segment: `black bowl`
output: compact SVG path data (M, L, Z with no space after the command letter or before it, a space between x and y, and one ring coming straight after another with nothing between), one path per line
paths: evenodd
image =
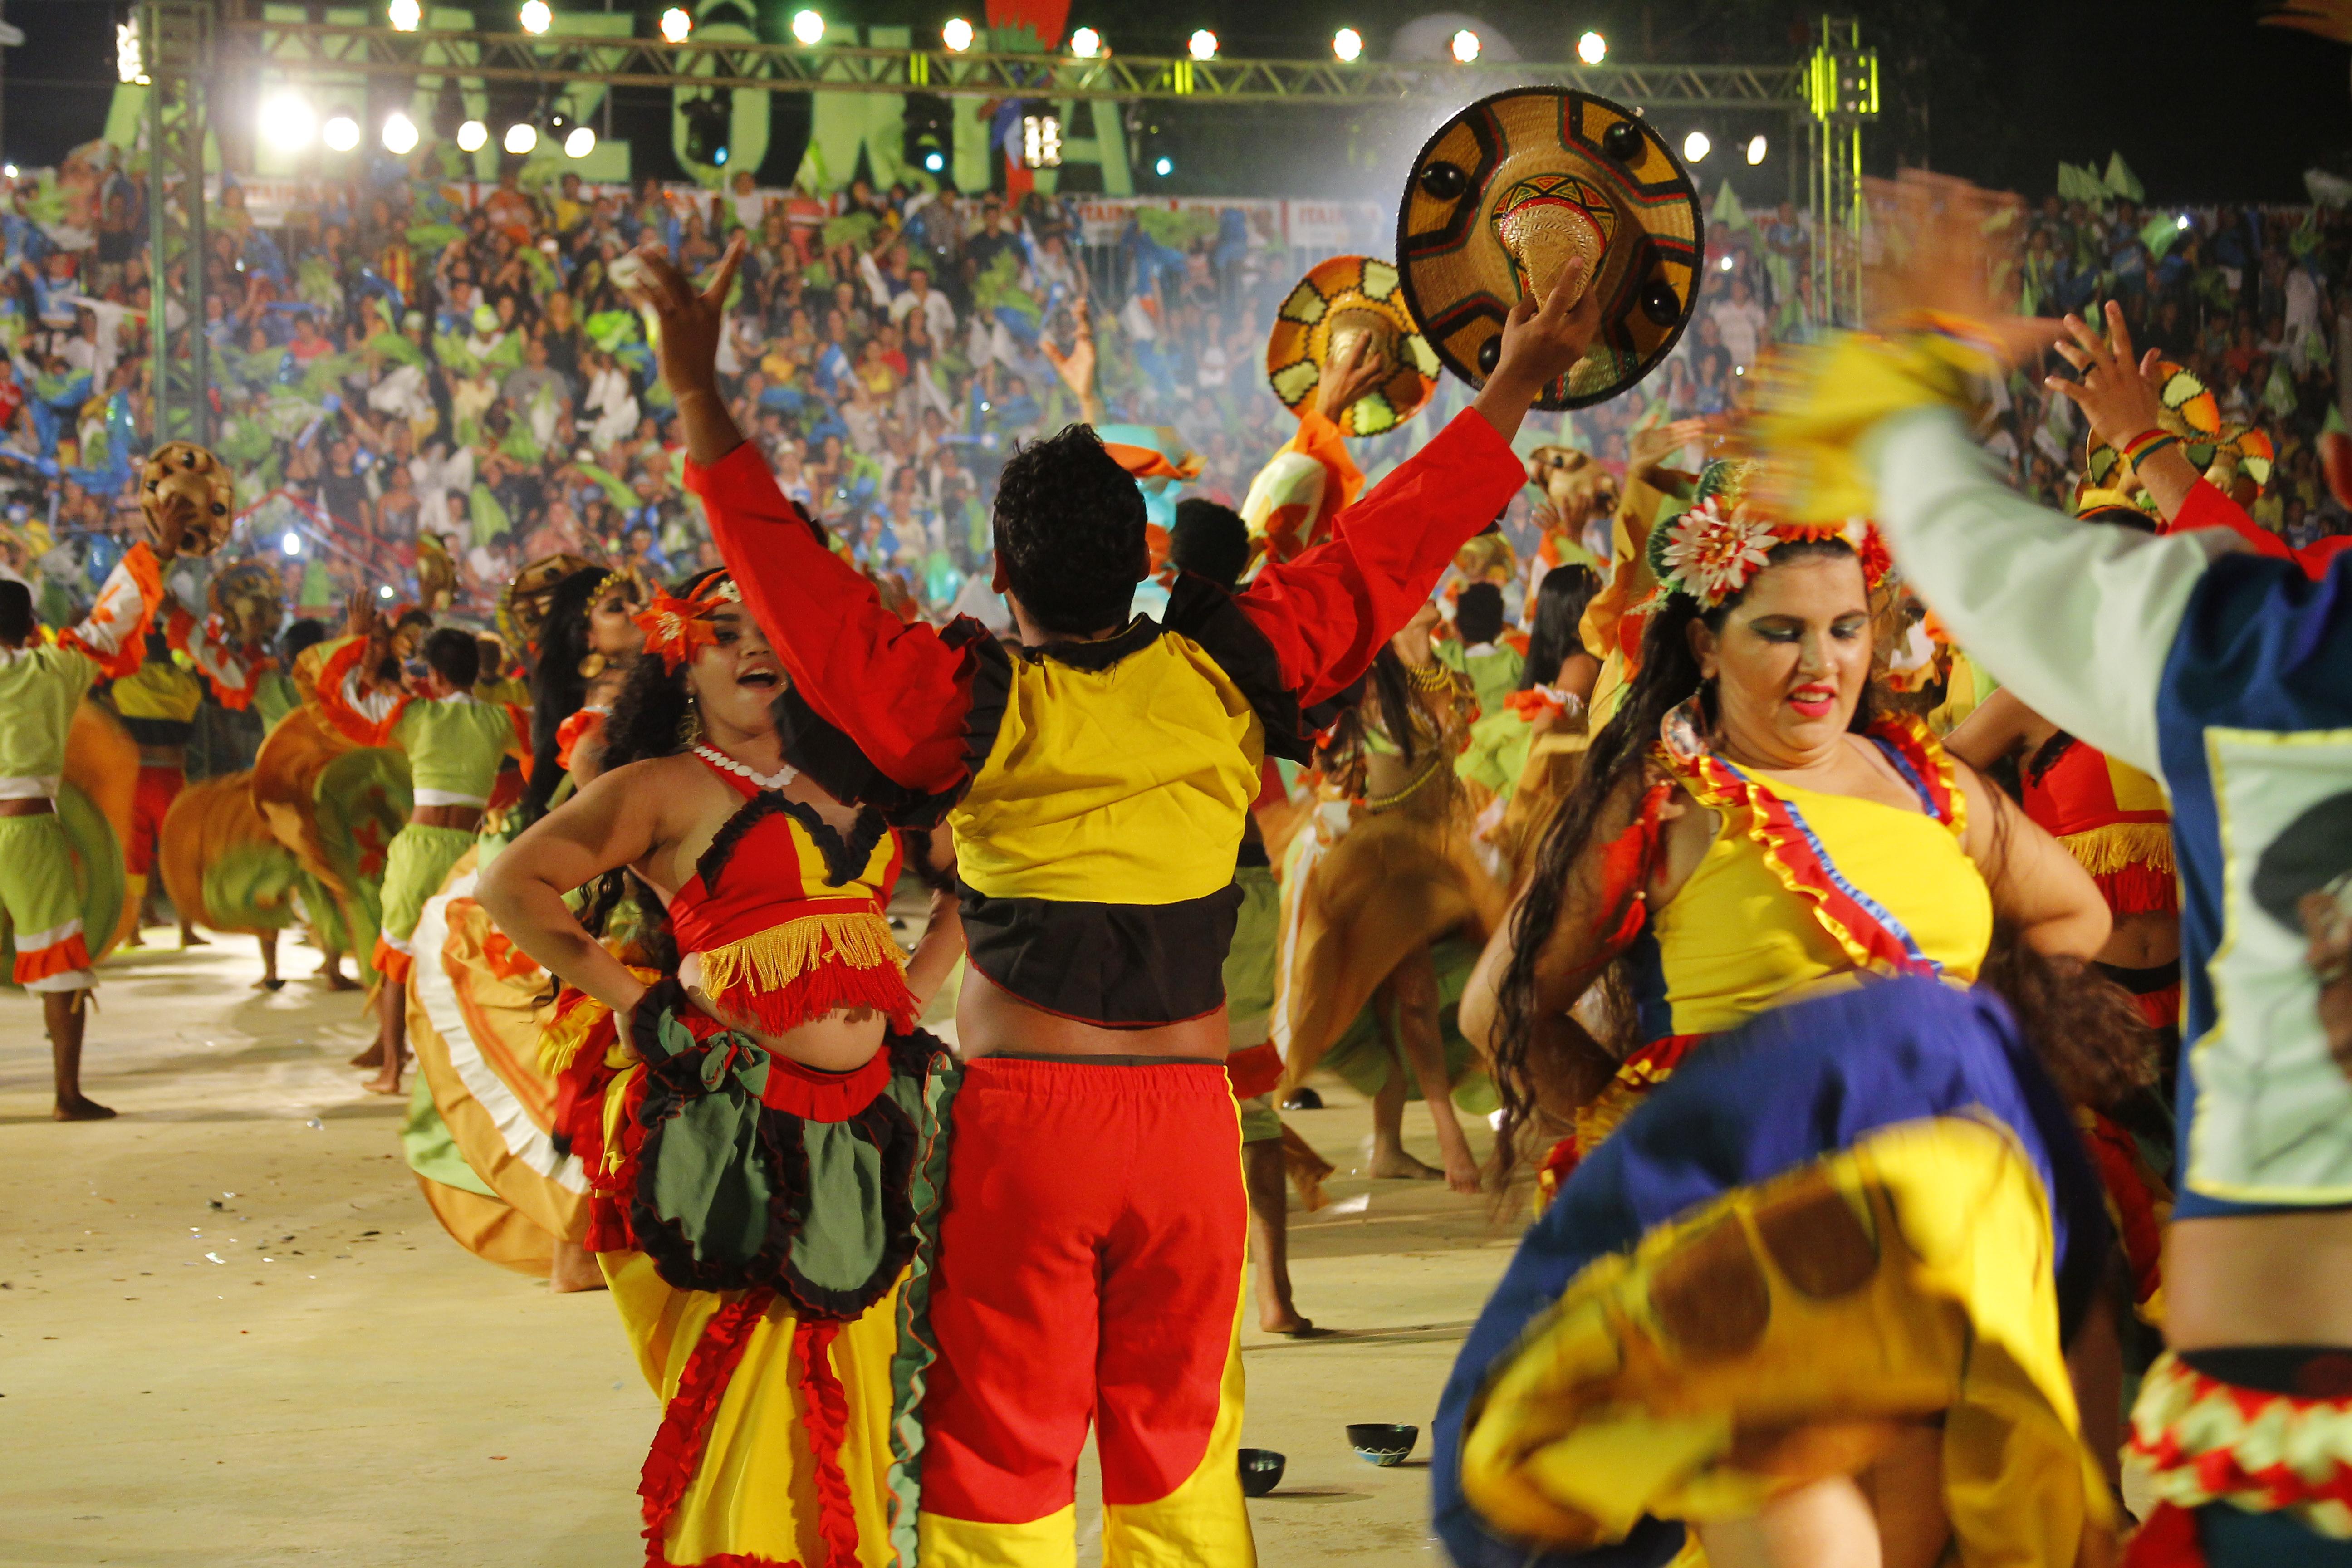
M1419 1430L1416 1425L1377 1423L1349 1424L1346 1428L1349 1445L1359 1457L1370 1463L1384 1468L1395 1466L1410 1456L1417 1441Z
M1325 1108L1320 1094L1309 1086L1300 1086L1281 1104L1281 1110L1297 1111L1318 1110Z
M1239 1466L1241 1484L1245 1496L1255 1498L1268 1494L1281 1482L1286 1465L1286 1457L1279 1452L1259 1448L1244 1447L1239 1450Z

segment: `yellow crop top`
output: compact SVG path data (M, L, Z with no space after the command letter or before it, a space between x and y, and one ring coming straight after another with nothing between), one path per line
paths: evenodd
M1865 974L1904 966L1961 984L1974 980L1992 936L1993 915L1988 885L1962 848L1965 806L1940 749L1920 731L1874 737L1918 788L1926 810L1910 810L1857 797L1822 794L1733 769L1714 757L1707 771L1676 769L1685 788L1719 816L1718 835L1681 890L1650 917L1655 967L1644 998L1646 1033L1692 1035L1727 1031L1771 1006L1858 984Z

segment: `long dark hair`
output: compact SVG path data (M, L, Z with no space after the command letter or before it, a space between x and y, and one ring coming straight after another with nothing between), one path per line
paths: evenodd
M520 820L526 825L542 816L566 772L557 759L559 730L584 703L588 679L579 669L590 650L591 609L609 574L604 567L583 567L559 581L550 595L530 681L532 697L532 771L522 800Z
M1359 747L1377 718L1378 728L1394 743L1402 761L1409 765L1414 761L1417 742L1413 719L1416 710L1404 665L1389 643L1380 645L1369 672L1333 700L1342 710L1318 758L1346 754ZM1373 712L1367 712L1365 698L1373 699Z
M688 675L685 666L672 671L661 658L648 655L635 661L602 728L604 768L609 772L634 762L677 754L688 749L687 720L690 706ZM678 960L665 906L650 886L625 868L615 868L592 880L581 924L600 936L625 896L636 903L644 963L667 973L675 970ZM684 579L669 590L677 598L692 598L718 571L702 571Z
M1561 666L1570 655L1585 651L1580 624L1600 585L1596 573L1580 563L1555 566L1544 575L1538 586L1520 689L1556 684Z
M1547 939L1563 916L1571 873L1587 857L1599 852L1598 835L1611 806L1639 789L1647 756L1669 712L1696 695L1709 732L1720 721L1713 686L1702 680L1688 630L1695 620L1717 632L1744 593L1708 611L1679 594L1657 612L1644 633L1640 668L1613 719L1592 737L1580 775L1543 832L1523 900L1511 918L1511 957L1500 984L1493 1073L1504 1116L1495 1146L1495 1173L1507 1178L1517 1160L1518 1137L1535 1112L1528 1059L1537 1024L1538 963ZM2011 1004L2027 1043L2063 1093L2076 1102L2105 1105L2153 1076L2155 1041L2122 993L2078 961L2045 956L2023 942L2013 929L1998 924L1978 980ZM1627 961L1611 962L1601 979L1606 1052L1621 1062L1639 1043ZM1853 553L1841 540L1787 542L1771 550L1767 565ZM1866 731L1878 713L1877 693L1866 686L1849 724L1850 731ZM2011 812L2004 809L1995 826L1994 858L2005 858ZM1606 921L1618 911L1601 910L1595 919Z

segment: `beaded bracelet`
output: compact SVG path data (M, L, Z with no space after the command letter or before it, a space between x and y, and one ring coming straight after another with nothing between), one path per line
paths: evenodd
M2179 446L2181 439L2179 436L2158 428L2152 428L2135 437L2124 447L2121 456L2136 474L2139 471L2143 463L2151 456L2168 447Z

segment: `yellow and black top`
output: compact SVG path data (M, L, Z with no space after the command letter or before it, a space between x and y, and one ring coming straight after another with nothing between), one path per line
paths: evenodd
M1204 581L1180 578L1161 622L1139 618L1113 637L1006 650L970 619L937 631L884 610L873 587L816 539L801 516L748 445L688 475L746 602L773 642L810 716L843 732L831 752L799 737L793 752L811 777L841 798L862 800L907 826L950 822L958 842L959 888L971 962L990 980L1037 1008L1111 1027L1147 1027L1213 1013L1223 1005L1222 968L1238 906L1233 872L1266 754L1305 759L1297 713L1350 684L1431 591L1455 550L1506 507L1524 474L1501 437L1475 412L1465 414L1341 520L1332 541L1266 570L1237 597Z

